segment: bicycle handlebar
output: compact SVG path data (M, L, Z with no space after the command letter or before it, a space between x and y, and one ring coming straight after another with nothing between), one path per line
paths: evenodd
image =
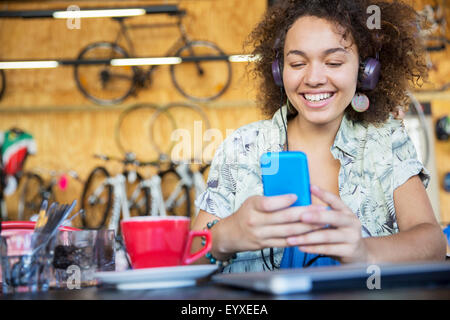
M116 161L121 162L124 164L135 164L140 163L134 158L136 157L132 158L131 156L126 155L125 158L121 158L110 156L105 155L101 154L94 154L94 158L97 158L106 161Z

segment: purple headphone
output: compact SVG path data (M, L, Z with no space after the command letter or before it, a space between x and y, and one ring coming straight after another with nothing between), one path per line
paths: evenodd
M358 75L359 84L358 88L362 90L373 90L376 86L379 80L381 65L379 61L379 55L380 54L376 53L376 58L368 58L361 64L359 76ZM274 80L275 84L280 87L283 87L282 73L280 65L279 56L279 52L276 48L277 51L275 60L272 63L272 73ZM277 38L274 45L275 49L278 45L281 39Z

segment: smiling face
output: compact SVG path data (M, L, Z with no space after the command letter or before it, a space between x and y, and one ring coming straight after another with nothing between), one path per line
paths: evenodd
M343 39L342 34L337 32L335 25L324 19L308 16L299 18L288 31L285 38L283 76L284 87L290 102L298 112L301 119L316 125L324 125L337 121L341 121L344 111L351 101L356 91L359 63L357 47L348 40Z

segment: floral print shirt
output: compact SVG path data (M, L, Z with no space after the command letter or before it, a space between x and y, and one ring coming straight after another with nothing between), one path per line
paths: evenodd
M333 145L330 150L334 158L339 160L341 165L338 178L339 194L341 198L360 220L362 227L361 232L363 237L387 236L399 232L396 217L393 195L394 190L415 175L419 175L426 188L431 177L418 159L415 148L401 121L390 117L386 123L380 126L364 125L351 121L344 116ZM236 130L217 148L210 170L206 190L196 200L196 207L220 218L224 218L234 213L248 197L255 195L263 195L263 188L259 158L266 152L278 152L283 150L285 143L285 132L282 115L286 124L287 107L283 106L283 112L277 111L272 119L253 122ZM261 251L239 252L234 262L225 268L223 272L267 271ZM274 248L274 262L279 266L284 248ZM264 249L265 260L269 261L269 249Z

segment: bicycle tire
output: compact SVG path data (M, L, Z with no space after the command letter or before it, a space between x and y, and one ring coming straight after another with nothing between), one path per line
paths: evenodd
M84 96L96 104L106 106L120 103L135 91L136 87L136 80L137 67L113 67L108 64L100 65L101 69L97 71L98 65L84 65L80 64L74 66L74 77L78 88ZM125 49L114 43L106 42L94 42L83 48L77 58L79 61L87 58L92 59L99 59L128 58L129 56ZM111 73L110 68L114 68L114 70L131 70L130 75L120 74L115 75ZM96 56L89 58L93 51L100 48L104 51L104 56ZM126 87L120 84L125 81ZM100 89L96 88L100 83ZM114 83L111 81L114 76ZM91 91L95 89L94 93Z
M81 213L81 220L84 228L93 229L99 229L105 226L107 219L112 207L113 193L112 186L108 184L104 184L105 188L97 199L93 197L89 199L95 189L96 190L110 175L106 168L100 166L93 169L89 175L84 185L81 200L81 207L83 210ZM103 203L99 201L103 198Z
M131 113L145 109L149 109L155 112L161 108L161 107L155 104L149 103L140 103L142 104L137 104L127 108L119 114L119 118L116 124L115 131L115 140L116 144L121 152L125 154L131 151L125 147L125 143L121 137L121 132L123 132L123 125L125 120L128 115L129 117ZM168 117L175 130L177 127L176 122L173 116L168 112ZM154 144L150 144L153 149L158 152L159 150L154 148ZM149 121L152 119L150 117Z
M4 94L6 87L6 76L4 70L0 70L0 100L1 100Z
M138 173L136 173L136 181L130 182L127 178L126 185L127 197L128 201L128 205L130 213L130 216L142 216L149 215L150 211L150 205L151 201L150 190L148 187L140 187L143 180L142 176ZM127 171L123 172L124 177L128 177L128 172ZM138 190L138 193L135 191Z
M185 198L185 201L181 205L169 207L166 206L167 215L176 216L185 216L190 218L192 210L191 209L191 203L190 192L189 188L183 184L180 196ZM175 184L181 181L180 175L176 172L174 168L170 168L160 173L162 190L163 190L163 198L165 203L174 190L170 187L168 192L168 185L170 182L172 187L175 182ZM169 174L175 178L175 181L169 181L170 177Z
M44 182L43 178L39 175L31 172L26 172L23 181L23 188L20 193L18 204L18 220L22 221L26 221L30 219L33 215L39 213L40 207L43 201L42 192L44 188Z
M231 83L232 73L231 64L229 60L218 60L214 61L188 62L170 66L170 70L172 81L176 89L185 97L191 100L199 102L207 102L218 98L228 89ZM192 56L192 50L195 56L224 56L226 55L215 43L207 41L191 41L176 51L175 56L182 57L187 55ZM198 70L200 64L203 71ZM208 94L200 95L205 92L209 92ZM184 78L184 82L179 80ZM204 76L206 72L208 77ZM217 79L220 75L222 77Z
M171 116L169 110L173 108L180 107L189 109L194 111L200 115L205 125L205 131L211 128L210 122L208 117L204 111L197 105L192 103L186 102L173 102L175 103L170 103L163 107L158 109L152 116L150 121L149 138L151 143L156 151L160 154L171 154L172 150L176 144L174 140L169 147L169 152L165 153L160 149L156 142L154 138L154 126L157 119L161 113L168 113L170 118ZM207 146L203 146L202 153L203 155L204 148Z

